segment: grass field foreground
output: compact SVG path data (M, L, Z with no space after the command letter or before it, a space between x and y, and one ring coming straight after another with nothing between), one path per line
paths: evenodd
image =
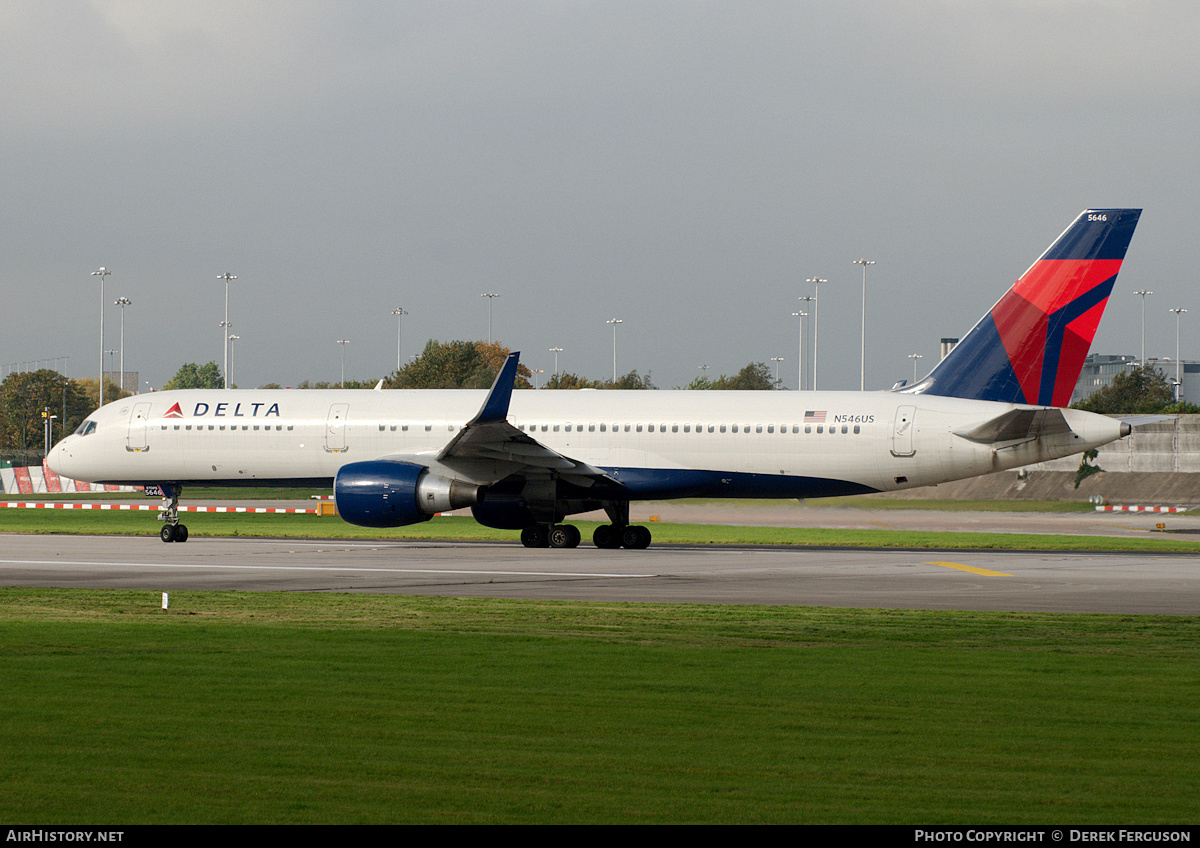
M552 822L1195 823L1200 765L1200 627L1187 617L1020 614L542 602L288 593L174 593L165 613L153 592L0 589L0 747L0 819L49 823L268 822Z
M804 545L852 547L1088 551L1200 552L1200 542L1193 537L1164 533L1135 537L1111 537L1032 534L719 525L653 522L654 544ZM191 536L357 539L441 539L488 541L516 541L515 531L489 529L467 517L447 516L400 528L382 530L352 526L333 516L239 513L197 513L183 516ZM160 526L152 512L104 510L0 509L0 533L115 535L156 536ZM575 521L588 545L597 522Z

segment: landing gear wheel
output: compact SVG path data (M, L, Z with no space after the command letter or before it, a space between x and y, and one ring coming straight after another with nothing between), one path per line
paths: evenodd
M551 548L573 548L577 547L580 541L581 537L580 531L573 525L554 525L549 529L548 538L548 543Z
M649 530L642 526L629 525L622 529L620 537L621 545L627 549L644 549L648 547L651 541L651 534Z
M186 525L179 524L175 526L175 541L180 543L187 542L189 534Z
M170 543L175 542L177 537L175 525L166 524L161 528L160 535L161 540L165 543Z
M548 527L545 525L532 525L525 528L521 531L521 541L524 546L528 548L541 548L549 546L549 538Z
M621 547L622 535L614 525L607 524L597 526L593 534L593 542L597 548L604 549L617 549Z

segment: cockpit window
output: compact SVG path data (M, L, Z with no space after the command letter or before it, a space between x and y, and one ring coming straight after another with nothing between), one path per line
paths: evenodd
M80 425L75 432L75 435L84 436L94 433L96 429L96 422L86 418Z

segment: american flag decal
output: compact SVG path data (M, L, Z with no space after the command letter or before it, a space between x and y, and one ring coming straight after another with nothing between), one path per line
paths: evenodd
M804 423L824 423L826 418L826 410L820 410L818 411L806 411L804 417Z

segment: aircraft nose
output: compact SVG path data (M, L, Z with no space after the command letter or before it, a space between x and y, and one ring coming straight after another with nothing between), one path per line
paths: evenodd
M70 478L73 476L69 473L70 460L71 454L69 448L69 442L71 437L61 441L51 449L46 459L48 467L57 474L63 477Z

